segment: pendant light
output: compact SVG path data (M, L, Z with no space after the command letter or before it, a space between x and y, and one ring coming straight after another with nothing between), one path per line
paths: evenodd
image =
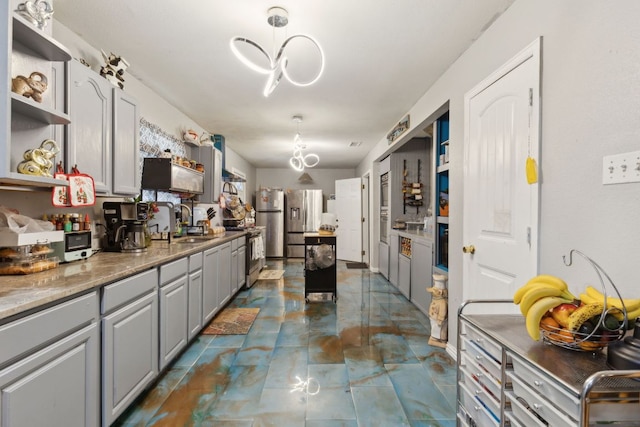
M302 142L302 137L300 133L299 126L303 119L301 115L297 115L292 118L297 125L297 132L294 138L294 142L293 155L289 161L292 168L297 171L303 171L305 167L312 168L316 166L319 162L319 156L314 153L303 154L303 150L306 149L306 145Z
M230 41L230 46L231 50L238 59L249 68L257 72L268 76L263 92L264 97L268 97L278 85L280 81L283 77L295 86L309 86L315 83L321 76L323 72L325 62L324 53L319 43L312 37L308 35L300 34L286 38L280 47L276 55L275 40L275 32L276 28L284 28L288 23L288 12L284 9L280 7L273 7L268 10L268 17L267 21L273 30L273 35L274 43L272 56L261 46L257 43L244 37L233 37ZM295 39L305 39L311 42L315 46L320 56L320 67L316 75L308 81L302 82L293 79L287 70L289 59L284 52L288 44ZM266 57L269 63L269 67L264 67L259 65L252 61L240 52L237 45L240 41L254 47L262 54Z

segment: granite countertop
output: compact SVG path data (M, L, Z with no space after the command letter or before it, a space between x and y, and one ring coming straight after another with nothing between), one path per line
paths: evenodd
M406 237L426 240L433 241L434 238L432 234L426 232L420 228L421 229L406 229L402 230L396 229L392 229L390 233L396 233L402 237Z
M10 275L0 276L0 323L5 319L46 306L57 301L101 287L105 285L164 264L227 242L247 234L243 231L227 231L224 236L198 236L194 243L183 243L185 238L174 239L170 244L166 241L154 241L145 253L98 252L88 259L61 264L56 268L42 272L24 275Z

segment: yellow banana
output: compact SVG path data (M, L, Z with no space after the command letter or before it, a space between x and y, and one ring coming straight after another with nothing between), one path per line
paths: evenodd
M564 291L548 285L544 285L530 289L525 293L520 302L520 311L525 317L531 306L539 299L545 297L561 297L567 300L564 302L569 302L573 301L573 298L567 297L566 293L569 291Z
M567 328L571 331L575 331L585 322L594 316L598 315L602 313L604 308L603 304L600 302L593 303L585 304L579 307L569 315Z
M554 276L546 275L538 275L531 279L524 285L519 288L514 294L513 300L515 304L519 304L523 296L531 289L543 286L549 287L553 287L562 290L567 290L567 284L563 280L558 278Z
M618 308L622 308L622 304L623 302L627 311L633 311L640 308L640 299L623 299L621 300L618 298L608 296L607 299L607 304ZM604 304L604 296L602 293L592 286L587 286L586 290L586 294L599 301Z
M527 332L533 340L538 341L540 338L540 322L543 316L551 309L567 301L559 297L543 297L534 302L528 311L525 320Z
M579 296L580 301L584 303L585 304L600 302L603 300L595 298L588 294L584 293L580 293Z
M634 323L636 318L640 317L640 308L638 308L633 311L627 311L628 326L631 330L634 326ZM619 310L621 311L612 311L611 313L616 319L620 321L624 320L624 315L620 308Z

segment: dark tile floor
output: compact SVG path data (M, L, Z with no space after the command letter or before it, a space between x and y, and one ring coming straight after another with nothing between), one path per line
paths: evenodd
M429 346L429 319L409 302L381 276L366 269L347 269L344 262L338 262L338 300L304 302L304 264L300 261L269 261L268 268L286 270L283 279L275 281L258 281L253 287L238 294L229 306L261 308L259 314L247 335L199 336L162 376L155 385L115 423L120 426L276 426L281 427L394 426L455 426L455 363L443 349Z

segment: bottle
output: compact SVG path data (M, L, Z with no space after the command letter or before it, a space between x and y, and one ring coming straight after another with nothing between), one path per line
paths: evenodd
M72 225L69 214L65 214L63 222L63 229L65 232L69 232L72 231Z
M90 219L88 214L85 214L84 220L83 223L83 229L88 231L91 230L91 224Z
M56 218L56 230L63 230L63 222L62 217L61 215L57 215Z
M81 224L78 212L71 215L72 231L80 231L81 227Z

